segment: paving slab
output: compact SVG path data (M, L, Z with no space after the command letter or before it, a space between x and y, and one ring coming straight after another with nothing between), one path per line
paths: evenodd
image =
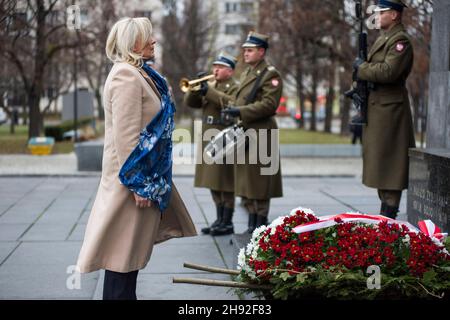
M0 176L0 262L0 299L102 299L103 270L81 275L81 289L70 290L67 286L67 279L71 276L66 269L76 263L91 209L97 191L100 175L87 176L60 176L22 177ZM174 180L199 233L197 237L173 239L155 246L149 264L139 273L137 294L139 299L247 299L247 295L239 297L227 288L172 283L172 277L193 277L230 280L229 276L206 273L201 271L184 268L182 263L189 262L225 268L235 268L235 251L231 242L231 235L216 237L201 234L200 229L212 223L216 218L216 209L208 189L193 187L193 176L175 176ZM272 200L269 215L270 221L288 213L294 208L300 206L313 209L318 215L341 213L354 209L369 213L379 213L379 202L376 191L363 186L359 177L304 177L287 176L283 178L284 197ZM243 233L247 228L248 214L237 196L234 220L235 233ZM406 198L402 196L401 213L405 212Z
M30 225L26 223L22 223L18 224L0 224L0 241L15 241L19 239L29 227Z
M1 267L1 266L6 260L20 244L19 242L9 241L1 241L0 244L0 269Z

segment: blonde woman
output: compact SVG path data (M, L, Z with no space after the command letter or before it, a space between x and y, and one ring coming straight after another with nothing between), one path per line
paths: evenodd
M171 137L173 126L173 114L175 110L165 79L144 62L154 59L154 48L156 42L152 36L152 26L149 18L124 18L113 26L107 39L106 54L114 64L108 76L104 86L103 100L105 112L105 131L102 175L97 195L88 222L82 247L78 259L77 266L82 274L105 268L103 299L136 299L136 286L138 270L143 269L149 261L154 244L176 237L195 236L196 231L191 219L171 179L172 166L171 157L172 148Z

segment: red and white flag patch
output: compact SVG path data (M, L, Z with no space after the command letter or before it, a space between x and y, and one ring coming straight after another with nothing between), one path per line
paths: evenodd
M397 52L402 52L404 50L405 46L403 43L397 43L395 49Z
M271 82L274 87L277 87L279 84L279 80L277 79L272 79Z

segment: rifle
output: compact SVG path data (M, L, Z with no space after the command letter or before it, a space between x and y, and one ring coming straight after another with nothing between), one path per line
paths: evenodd
M369 95L368 82L367 81L359 80L357 76L357 69L353 69L353 87L349 90L344 93L345 97L352 99L353 104L358 112L358 116L354 117L351 121L351 125L360 125L367 124L367 118L368 96ZM364 30L364 22L362 10L362 0L355 0L356 4L355 5L356 17L360 24L360 31L358 35L358 57L364 61L367 61L367 34Z

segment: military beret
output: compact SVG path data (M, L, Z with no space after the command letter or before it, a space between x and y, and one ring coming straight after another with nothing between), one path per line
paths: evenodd
M404 8L407 8L407 5L401 0L379 0L376 9L373 11L378 12L390 10L395 10L399 12L402 12Z
M266 49L269 47L268 40L269 40L269 36L261 34L251 31L248 35L246 40L242 46L244 48L258 47L262 47Z

